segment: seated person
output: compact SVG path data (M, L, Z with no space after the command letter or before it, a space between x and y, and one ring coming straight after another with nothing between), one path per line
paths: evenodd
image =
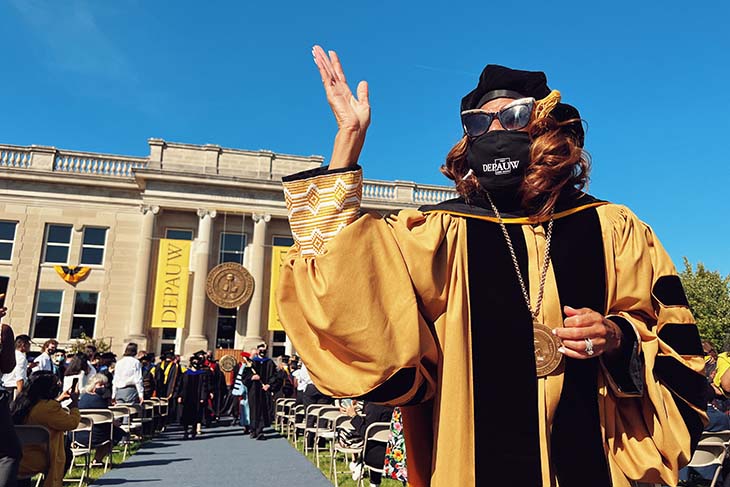
M97 373L89 379L85 392L80 398L79 403L79 407L82 411L90 409L108 409L111 403L111 390L109 386L108 378L102 373ZM118 444L126 434L116 419L113 428L113 433L109 426L105 424L99 425L95 424L92 429L91 448L95 448L95 454L92 466L96 466L100 465L104 457L110 452L112 447ZM83 446L88 446L88 432L79 432L74 435L74 441ZM103 444L111 439L111 443Z
M80 415L78 404L79 395L76 390L63 391L60 379L51 371L42 370L34 373L31 377L27 387L20 393L11 406L11 414L15 425L38 425L47 428L51 434L49 444L51 461L43 486L48 487L61 487L65 471L68 466L64 437L65 432L75 429L79 425ZM44 449L37 445L31 445L24 448L19 470L21 476L31 475L45 470L46 456ZM60 401L69 400L69 411L62 408ZM25 484L19 482L19 487ZM29 485L29 479L25 485Z
M389 423L393 412L393 408L369 402L365 402L362 408L363 415L358 415L356 411L356 405L354 401L347 405L340 410L352 418L350 422L352 426L352 437L364 439L367 428L372 424L378 422L384 422ZM379 465L381 469L384 463L386 448L386 444L378 442L369 442L364 455L366 460L369 465ZM354 462L350 466L353 473L353 480L359 480L363 466L362 461L358 462ZM383 473L372 471L370 473L370 483L371 487L380 485Z

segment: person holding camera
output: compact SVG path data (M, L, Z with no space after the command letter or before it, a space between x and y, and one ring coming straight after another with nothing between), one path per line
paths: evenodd
M51 463L48 467L44 487L61 487L64 474L70 463L70 459L67 455L64 439L64 433L77 428L80 420L78 383L68 390L63 391L61 380L51 371L42 370L32 374L28 385L18 396L13 403L11 409L12 419L15 425L36 425L46 427L50 433L50 440L49 444ZM38 445L29 445L24 448L19 470L20 475L31 475L45 470L46 455L43 447ZM68 411L61 406L61 402L68 400ZM30 485L30 479L25 484L21 480L17 485Z

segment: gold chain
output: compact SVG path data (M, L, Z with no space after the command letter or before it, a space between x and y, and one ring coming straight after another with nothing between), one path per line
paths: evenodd
M513 246L512 242L502 218L496 206L493 202L488 192L486 194L490 204L497 218L508 247L513 263L523 294L526 304L534 320L537 320L541 307L543 299L545 282L550 261L550 248L553 225L553 216L554 208L551 212L550 218L546 235L546 246L543 267L541 271L538 296L535 309L533 311L530 300Z

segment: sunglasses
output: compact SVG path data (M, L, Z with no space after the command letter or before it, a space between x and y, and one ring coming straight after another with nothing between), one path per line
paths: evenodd
M530 122L535 104L535 98L522 98L512 102L497 112L490 112L480 109L466 110L461 113L462 124L465 134L471 138L477 137L487 132L496 117L504 129L510 131L520 130L526 127Z

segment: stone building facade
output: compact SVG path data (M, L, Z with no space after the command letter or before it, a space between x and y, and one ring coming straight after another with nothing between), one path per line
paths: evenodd
M270 152L228 149L213 145L192 145L149 139L150 155L143 158L60 150L50 147L0 145L0 285L6 288L7 321L18 333L28 333L36 345L55 337L63 346L84 334L111 342L114 353L120 353L127 342L136 341L142 348L157 353L167 350L187 354L200 349L225 348L248 349L263 339L273 347L273 356L292 349L283 331L269 331L272 247L292 244L281 185L282 176L322 165L322 156L303 157ZM159 239L164 238L191 240L190 281L187 299L187 315L184 328L152 328L150 324ZM365 180L362 203L366 210L387 211L437 202L454 196L451 188L413 183ZM220 309L206 297L205 282L208 272L220 262L241 262L256 282L251 300L237 309ZM60 267L88 267L88 276L76 283L66 281L56 268Z

